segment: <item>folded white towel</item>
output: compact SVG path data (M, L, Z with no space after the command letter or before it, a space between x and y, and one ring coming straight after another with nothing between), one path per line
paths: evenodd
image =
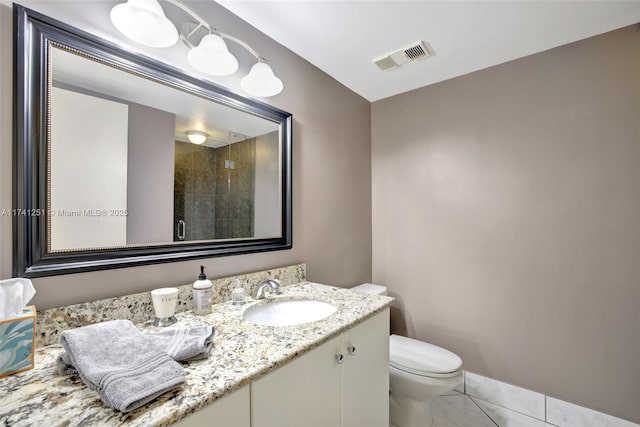
M129 320L114 320L62 332L61 343L66 352L66 358L77 371L84 384L89 388L98 392L103 402L109 406L122 412L129 412L149 402L164 393L182 384L185 380L184 372L181 366L166 353L157 347L149 336L141 333Z

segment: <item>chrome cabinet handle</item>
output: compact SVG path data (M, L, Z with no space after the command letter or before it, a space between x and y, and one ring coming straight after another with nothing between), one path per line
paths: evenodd
M179 220L178 223L178 227L177 234L178 240L182 241L185 240L186 228L186 224L184 220Z
M335 360L338 364L342 364L344 361L344 355L342 354L336 354L335 356Z
M349 346L348 345L347 350L351 356L354 356L356 353L356 347L354 346Z

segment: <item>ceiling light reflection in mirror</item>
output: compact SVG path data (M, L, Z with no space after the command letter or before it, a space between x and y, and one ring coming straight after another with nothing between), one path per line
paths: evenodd
M148 106L176 114L176 134L182 140L187 141L187 132L193 130L208 133L208 142L215 146L222 146L228 144L228 130L249 136L263 134L276 130L278 125L259 117L254 116L161 84L148 79L142 78L59 49L52 49L53 78L55 84L67 84L85 90L108 95L116 99Z

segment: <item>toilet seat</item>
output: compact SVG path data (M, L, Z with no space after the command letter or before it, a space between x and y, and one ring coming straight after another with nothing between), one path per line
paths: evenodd
M389 365L397 369L416 375L435 378L447 378L456 376L460 374L462 370L462 361L460 357L453 353L440 347L421 341L397 335L391 335L389 339Z

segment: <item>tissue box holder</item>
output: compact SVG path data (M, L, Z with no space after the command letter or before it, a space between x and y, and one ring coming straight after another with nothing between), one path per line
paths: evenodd
M0 352L3 356L0 360L0 377L2 377L34 368L35 332L35 327L37 314L35 306L29 306L24 309L24 313L4 320L0 320Z

